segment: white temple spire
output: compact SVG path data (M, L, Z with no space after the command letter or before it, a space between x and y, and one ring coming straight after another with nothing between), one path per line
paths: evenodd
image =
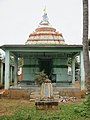
M46 10L46 5L44 9L43 12L44 10L44 15L41 17L43 18L40 23L40 25L46 25L44 24L48 25L49 23L49 21Z

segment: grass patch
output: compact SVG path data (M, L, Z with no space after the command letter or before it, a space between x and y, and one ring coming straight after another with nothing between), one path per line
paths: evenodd
M0 102L0 120L89 120L90 118L90 116L87 116L85 104L83 103L77 103L65 104L61 104L58 106L58 110L54 109L56 110L49 109L51 110L45 111L47 110L36 110L34 103L35 102L31 102L26 100L13 100L5 99L1 99Z

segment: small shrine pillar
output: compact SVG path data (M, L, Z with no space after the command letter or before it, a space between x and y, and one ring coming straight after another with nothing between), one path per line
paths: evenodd
M52 80L46 79L44 83L42 83L41 88L41 98L44 99L48 99L53 97L53 89L51 81Z

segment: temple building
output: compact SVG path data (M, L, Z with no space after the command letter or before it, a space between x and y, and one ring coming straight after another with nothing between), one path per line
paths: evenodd
M23 62L22 67L22 80L27 86L35 83L35 77L36 73L40 71L44 71L48 76L54 85L62 87L73 87L75 83L76 78L75 69L75 64L76 56L79 56L80 60L80 75L79 79L81 90L85 89L85 77L83 59L83 46L81 45L67 45L61 32L57 32L57 30L51 26L46 12L44 12L44 14L42 17L42 19L35 31L30 34L28 39L25 43L24 45L4 45L0 47L1 49L5 51L5 79L4 81L5 85L5 89L9 89L10 87L10 81L14 81L14 86L17 86L18 82L18 60L21 59L22 59ZM14 69L13 71L10 67L10 58L13 58L14 60ZM70 65L71 70L69 72L69 60L71 60L71 67Z

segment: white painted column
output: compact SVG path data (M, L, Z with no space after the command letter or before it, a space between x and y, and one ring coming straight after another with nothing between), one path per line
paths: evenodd
M10 70L10 52L7 50L6 49L5 56L5 89L9 89L9 85L10 77L10 72L9 74Z
M72 61L72 83L74 86L75 82L75 58L73 58Z
M3 63L1 61L1 83L3 83Z
M15 60L14 73L14 86L17 86L18 76L18 58L19 57L15 56Z
M84 90L85 88L85 77L84 64L83 55L83 51L81 51L80 54L80 70L81 82L81 90Z

